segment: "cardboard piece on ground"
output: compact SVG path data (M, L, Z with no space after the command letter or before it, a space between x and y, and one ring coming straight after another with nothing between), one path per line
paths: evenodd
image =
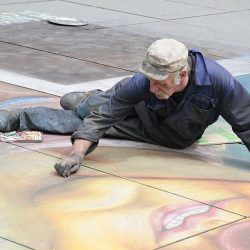
M20 132L14 131L10 132L4 133L0 133L0 141L7 142L31 142L29 143L38 142L42 142L42 132L38 131L22 131Z

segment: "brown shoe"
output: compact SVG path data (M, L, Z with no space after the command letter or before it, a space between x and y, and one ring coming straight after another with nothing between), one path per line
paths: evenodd
M96 93L100 91L100 90L96 89L98 90L94 90L86 92L74 92L68 93L62 96L60 100L60 104L63 109L68 110L76 111L76 109L79 103L80 103L88 97L95 94Z

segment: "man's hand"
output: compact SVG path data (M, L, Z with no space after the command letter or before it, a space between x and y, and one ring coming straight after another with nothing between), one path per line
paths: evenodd
M83 160L85 154L90 146L91 146L92 142L82 139L76 139L73 144L72 149L69 155L64 159L60 162L55 164L54 167L58 173L60 175L64 177L68 177L69 175L78 171Z
M54 167L58 173L60 175L63 177L67 177L71 174L77 172L80 168L80 166L83 160L83 155L76 154L72 154L68 156L60 162L55 164Z

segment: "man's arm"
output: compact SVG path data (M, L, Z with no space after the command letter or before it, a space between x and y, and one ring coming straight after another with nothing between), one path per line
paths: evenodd
M149 81L141 74L136 74L131 80L127 82L112 95L108 101L104 103L99 106L98 110L90 112L92 113L84 119L81 128L72 135L71 140L73 143L72 149L70 153L64 160L59 163L55 164L55 168L61 176L66 177L75 172L79 169L85 155L87 153L91 152L97 145L99 140L103 135L107 129L118 123L125 118L134 107L137 103L146 98L148 93L148 85Z
M71 174L78 171L85 155L87 151L90 147L92 144L92 142L82 139L76 139L73 144L72 147L71 151L67 157L60 162L55 164L54 167L60 176L67 177Z
M243 142L250 152L250 94L242 87L240 83L238 83L232 76L231 80L231 84L232 88L228 93L221 97L222 101L222 111L221 113L224 119L231 125L234 132Z

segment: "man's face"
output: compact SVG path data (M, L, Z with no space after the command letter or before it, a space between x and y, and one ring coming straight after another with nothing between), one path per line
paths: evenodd
M176 75L178 76L173 75L169 75L166 79L161 81L152 79L150 79L150 92L154 94L158 99L167 99L175 93L181 91L186 87L187 83L185 75L181 74Z

